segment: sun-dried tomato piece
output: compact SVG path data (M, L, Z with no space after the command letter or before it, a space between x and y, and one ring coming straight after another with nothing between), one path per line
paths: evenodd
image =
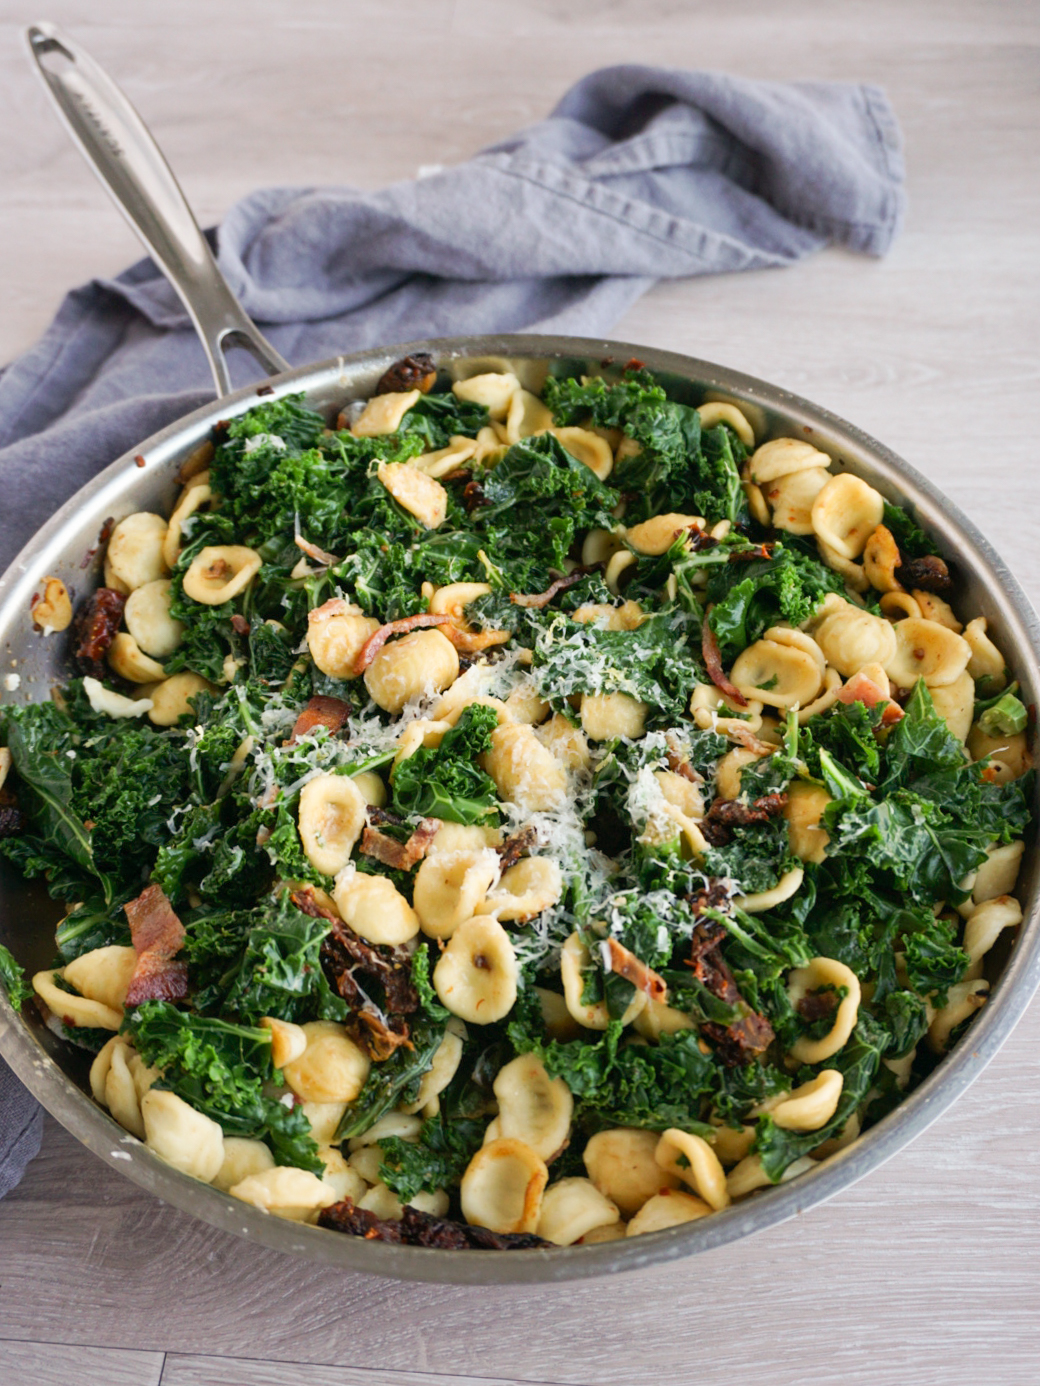
M432 356L425 352L418 352L400 359L391 365L379 380L374 393L378 395L389 393L407 393L416 388L426 395L432 390L436 381L437 369Z
M385 1219L356 1206L350 1198L325 1209L319 1214L318 1226L371 1240L441 1249L460 1250L477 1249L520 1250L548 1247L549 1243L533 1234L507 1234L435 1216L408 1205L404 1207L401 1219Z
M538 836L537 831L533 826L529 825L516 834L508 838L496 849L500 858L501 869L503 872L518 862L523 856L527 855L535 844Z
M712 846L724 846L731 840L731 828L740 826L761 825L782 812L787 802L786 794L773 792L749 802L737 799L715 799L700 826L702 834Z
M947 565L943 559L934 555L926 555L918 558L904 558L901 564L894 569L895 576L904 587L936 593L948 590L952 585L952 578Z
M25 831L27 824L26 816L14 805L0 805L0 839L17 836Z
M102 587L96 590L78 612L73 625L74 651L73 660L80 673L100 680L106 676L105 657L121 623L126 597L113 589Z
M726 675L723 669L720 650L716 636L710 625L710 617L705 615L702 628L702 653L706 669L712 681L719 690L730 698L740 707L747 707L747 700Z
M726 935L726 928L717 920L702 920L695 925L691 938L691 955L687 965L691 967L694 975L710 993L727 1004L741 1008L743 1015L730 1025L707 1023L701 1025L700 1032L703 1038L713 1045L720 1061L727 1066L743 1065L766 1050L775 1036L769 1020L754 1011L742 997L730 967L721 956L720 946Z

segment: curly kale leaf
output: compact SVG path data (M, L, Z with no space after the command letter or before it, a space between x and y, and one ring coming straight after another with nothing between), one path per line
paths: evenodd
M440 1114L424 1122L416 1140L406 1140L396 1137L386 1137L379 1143L383 1161L379 1168L380 1177L402 1202L406 1203L420 1192L455 1188L484 1138L485 1122L455 1118L446 1122Z
M463 400L449 392L424 394L403 417L399 431L423 439L423 451L431 451L446 447L453 436L460 435L473 437L490 422L487 407L471 401Z
M497 822L497 794L493 780L476 764L477 756L490 749L492 732L497 724L497 714L493 708L474 703L465 709L456 724L436 747L422 747L396 767L392 781L393 804L396 811L409 816L432 816L463 824Z
M893 505L886 501L884 505L883 523L893 535L901 551L910 558L938 555L940 551L933 541L921 528L906 509Z
M713 569L707 591L709 601L714 604L709 620L717 639L724 664L729 665L739 653L760 638L767 628L782 621L798 627L810 619L829 592L844 593L844 584L840 577L820 561L792 546L777 544L772 557L749 560L736 559Z
M411 1048L400 1046L384 1061L372 1066L364 1087L358 1097L348 1105L336 1133L336 1142L362 1135L384 1115L400 1102L407 1103L414 1101L417 1096L422 1077L430 1067L435 1053L444 1038L445 1023L422 1014L412 1019L410 1027Z
M8 1000L13 1009L20 1010L26 1001L32 998L33 990L26 980L24 971L7 948L0 944L0 983L6 992Z
M261 403L228 422L226 433L228 439L253 439L259 436L275 435L294 451L303 451L314 446L327 425L322 416L306 407L302 402L305 396L301 393Z
M277 1164L297 1166L321 1175L324 1167L301 1105L288 1106L264 1093L265 1084L280 1081L270 1059L271 1031L180 1011L167 1002L148 1001L129 1014L123 1026L146 1063L162 1070L155 1086L170 1091L220 1125L225 1135L264 1140L271 1148Z

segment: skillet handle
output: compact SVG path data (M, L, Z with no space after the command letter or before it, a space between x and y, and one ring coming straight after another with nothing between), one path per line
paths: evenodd
M224 348L236 344L248 350L269 375L290 369L242 309L223 276L175 178L160 149L127 98L87 53L52 24L41 21L25 30L32 61L71 136L180 297L200 337L212 370L218 398L233 390Z

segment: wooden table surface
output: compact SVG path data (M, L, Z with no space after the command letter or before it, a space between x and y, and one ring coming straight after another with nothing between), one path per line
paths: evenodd
M1040 185L1038 181L1040 10L1028 0L785 0L222 0L50 0L46 10L110 70L152 126L204 224L256 185L340 182L370 187L414 175L420 164L450 163L544 114L571 82L593 67L625 60L719 68L763 78L871 79L887 87L907 136L910 208L903 237L882 263L830 251L795 269L662 285L628 313L613 335L711 358L793 388L883 439L944 488L998 544L1035 602L1040 592L1040 514L1033 429L1040 369ZM692 1261L595 1283L519 1289L422 1287L339 1273L246 1245L156 1201L92 1157L49 1120L42 1152L19 1189L0 1204L0 1384L239 1386L527 1382L579 1383L798 1382L915 1386L1034 1383L1040 1373L1040 1006L1035 1007L968 1094L911 1147L830 1204L753 1239ZM20 25L37 16L7 0L0 4L0 360L16 355L43 330L66 289L136 259L139 248L57 125L21 51Z

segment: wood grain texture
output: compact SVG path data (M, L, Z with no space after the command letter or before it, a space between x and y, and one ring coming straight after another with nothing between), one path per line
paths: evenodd
M221 1358L210 1356L183 1356L175 1354L167 1356L161 1379L161 1386L284 1386L290 1381L306 1382L306 1386L371 1386L373 1374L366 1369L293 1363L274 1363L238 1358ZM453 1374L449 1376L412 1372L380 1371L379 1376L380 1386L449 1386L506 1386L529 1386L516 1379Z
M65 1386L72 1381L78 1386L159 1386L164 1361L163 1354L154 1352L134 1352L95 1347L71 1346L51 1343L39 1344L0 1341L0 1386Z
M729 0L338 0L166 0L53 0L48 9L112 71L155 130L203 223L218 219L235 199L260 184L343 182L369 187L413 175L420 164L451 163L547 112L567 85L594 66L627 60L722 68L764 78L870 79L887 87L906 133L910 204L904 235L884 262L828 251L796 269L662 284L631 310L614 335L723 362L805 394L888 443L946 490L998 544L1033 600L1040 596L1040 505L1035 477L1035 417L1040 364L1040 258L1037 254L1040 12L1031 0L850 0ZM149 1198L87 1154L52 1123L22 1187L0 1205L0 1337L174 1353L165 1381L208 1380L193 1354L351 1367L358 1381L384 1382L390 1372L562 1383L727 1383L754 1374L773 1385L930 1386L985 1380L995 1386L1034 1386L1040 1354L1040 1186L1034 1172L1040 1117L1040 1010L1033 1009L973 1089L910 1148L824 1209L691 1262L596 1283L520 1289L421 1287L343 1274L247 1246ZM29 345L71 286L122 268L139 250L50 113L19 51L20 8L0 0L0 294L0 360Z

